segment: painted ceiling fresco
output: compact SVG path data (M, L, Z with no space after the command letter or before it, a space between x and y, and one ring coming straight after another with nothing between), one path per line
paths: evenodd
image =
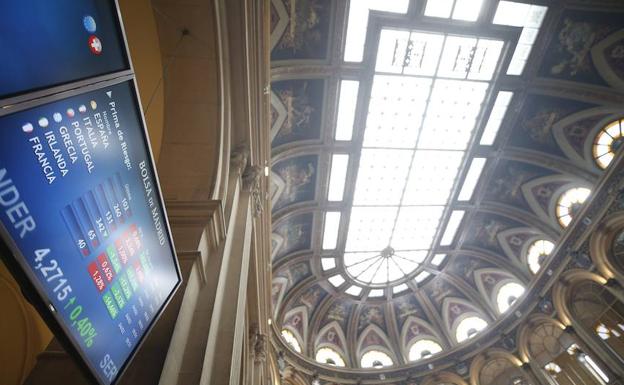
M498 295L503 285L513 283L532 289L539 274L533 274L529 266L531 246L542 239L556 244L566 230L558 218L578 213L579 203L560 208L562 195L575 188L594 188L605 171L594 161L596 139L603 128L624 115L624 3L604 1L588 10L586 1L532 1L535 5L550 6L521 76L505 75L504 65L510 61L522 28L490 24L499 0L484 0L480 18L476 23L462 22L462 32L475 37L485 33L502 38L507 44L475 130L484 130L498 91L514 92L493 145L472 142L467 156L479 156L487 159L471 199L461 202L453 199L451 208L466 212L451 245L432 247L417 269L392 285L362 285L345 271L343 256L357 170L366 118L366 107L379 30L368 31L362 63L345 63L343 57L350 1L314 0L271 0L272 123L269 134L272 139L273 271L273 318L278 329L290 330L301 346L301 355L313 361L318 350L326 346L341 354L347 368L361 369L361 356L372 350L386 353L398 368L410 366L409 349L413 342L425 338L438 344L443 350L424 361L433 363L471 343L458 337L463 319L477 317L492 325L513 315L524 297L510 299L511 311L501 312ZM432 21L423 14L426 0L410 0L407 14L370 12L368 25L406 26L415 29L442 31L455 22L449 19ZM352 141L335 141L337 127L340 84L344 79L361 81ZM343 199L334 201L327 199L333 154L350 154ZM335 248L323 247L323 231L328 211L343 213ZM501 345L514 350L513 341L501 341Z

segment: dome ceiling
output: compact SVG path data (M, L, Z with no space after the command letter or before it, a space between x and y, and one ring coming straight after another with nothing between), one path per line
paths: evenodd
M293 351L322 363L360 370L364 367L405 366L413 361L432 362L470 346L471 339L514 313L548 255L603 172L621 142L624 92L624 9L614 1L591 2L593 11L586 10L587 1L533 1L532 5L484 0L481 7L465 6L474 0L436 1L437 8L423 0L345 2L324 0L271 0L272 205L273 322Z

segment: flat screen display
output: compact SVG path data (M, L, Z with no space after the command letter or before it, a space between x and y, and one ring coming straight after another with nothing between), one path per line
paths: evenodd
M20 0L0 2L0 90L0 99L48 87L128 69L129 64L114 0Z
M144 131L133 81L126 81L0 117L0 232L43 299L51 308L56 319L102 384L113 383L181 281L180 276Z

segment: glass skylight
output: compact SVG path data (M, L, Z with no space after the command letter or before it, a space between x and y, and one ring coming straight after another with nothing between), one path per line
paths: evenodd
M326 212L325 216L324 233L323 238L323 242L322 246L324 250L331 250L336 248L339 229L341 214L340 212Z
M507 71L507 75L521 75L532 50L533 45L538 35L548 9L548 7L507 1L500 1L495 15L493 21L494 24L510 26L523 28L518 44L513 54L511 62Z
M343 199L345 185L349 159L349 155L345 154L333 154L332 159L328 196L328 201L342 201Z
M489 146L494 143L507 111L508 107L513 96L513 92L505 91L499 91L495 103L491 112L486 126L481 137L480 144Z
M404 283L393 287L392 290L394 295L395 294L400 293L408 289L409 288L407 284Z
M436 342L432 340L424 339L416 342L410 347L409 354L409 361L416 361L428 358L442 351L442 347Z
M332 269L336 267L336 263L334 258L322 258L321 261L322 269L325 271Z
M421 265L432 246L459 175L466 152L475 134L475 125L500 58L503 42L497 40L391 29L382 29L374 77L347 236L344 258L346 268L351 277L363 284L378 286L388 285L408 277ZM443 238L445 242L451 244L465 212L456 210L451 217Z
M357 285L352 285L345 291L346 293L354 296L358 296L360 295L362 291L362 287L356 286Z
M440 242L441 246L448 246L452 244L455 238L455 236L465 213L464 211L455 210L451 215L444 233Z
M455 334L457 342L460 343L464 341L473 337L488 326L487 322L481 318L476 316L470 316L461 321L458 325Z
M301 347L299 342L292 332L284 328L281 332L282 337L286 343L292 347L297 353L301 353Z
M359 87L359 81L347 80L342 80L340 84L340 91L338 109L337 121L335 139L338 141L350 141L352 138Z
M382 289L375 289L370 291L368 297L376 298L377 297L382 297L384 294L384 290Z
M350 2L346 40L344 56L344 60L348 62L360 62L362 61L365 42L367 31L370 10L381 11L396 13L406 13L409 5L409 0L355 0Z
M393 361L387 354L380 351L373 350L368 352L367 352L362 356L361 360L361 364L362 368L374 368L378 369L389 366L393 366Z
M436 254L431 260L431 264L435 266L439 266L443 263L447 256L446 254Z
M458 200L463 201L469 201L472 197L474 191L480 178L481 174L486 162L486 158L474 158L471 164L458 198Z
M422 271L424 272L420 272L417 276L416 274L415 280L417 283L421 283L431 275L432 274L426 271Z
M483 0L428 0L425 10L425 16L444 18L448 18L452 16L453 20L476 21L478 19L482 6Z
M343 275L336 275L331 277L327 280L335 287L338 287L342 285L345 281L345 279L341 276Z

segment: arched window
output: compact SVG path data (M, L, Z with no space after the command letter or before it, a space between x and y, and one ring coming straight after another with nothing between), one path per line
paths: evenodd
M593 157L598 166L603 169L607 168L612 161L617 151L621 146L624 141L624 118L613 122L604 127L597 135L594 141L593 149Z
M317 350L316 357L315 356L316 361L323 364L341 367L345 367L345 362L339 353L332 349L324 347Z
M464 341L473 337L488 326L487 322L481 318L477 316L471 316L462 320L458 325L455 333L457 342L460 343Z
M540 269L543 264L554 248L554 243L547 240L537 240L530 245L528 249L527 257L527 261L529 268L533 274L536 274Z
M570 310L573 318L589 333L594 333L603 343L607 349L624 360L624 304L620 301L605 287L593 281L587 281L574 286L570 298Z
M432 340L426 339L421 340L417 341L410 347L408 357L410 361L415 361L428 358L442 351L442 347L436 342Z
M362 356L361 361L361 368L374 368L378 369L389 366L393 366L393 361L387 354L376 350L372 350L367 352Z
M580 209L592 191L586 188L578 187L580 188L573 188L563 193L558 200L556 208L556 215L559 222L562 227L567 227Z
M498 291L496 298L497 305L498 309L501 314L506 312L516 301L519 297L523 295L525 291L524 287L518 283L514 282L510 282L503 285Z
M573 335L565 332L560 324L549 321L545 321L533 327L528 338L528 347L532 361L544 370L544 374L549 376L556 384L563 385L573 384L594 385L606 385L609 381L607 375L590 355L580 350Z
M301 353L301 348L300 344L298 340L292 332L284 328L281 332L282 337L286 343L292 347L297 353Z

